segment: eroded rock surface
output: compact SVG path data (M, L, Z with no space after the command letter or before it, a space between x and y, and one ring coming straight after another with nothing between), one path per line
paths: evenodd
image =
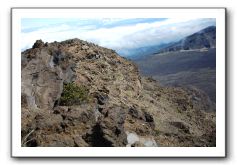
M215 146L215 114L202 111L207 107L199 97L198 91L191 91L187 89L177 88L166 88L159 86L159 83L152 79L141 77L135 64L116 54L116 52L78 39L74 39L61 42L45 43L40 40L36 41L32 48L22 52L22 82L21 86L22 90L21 102L22 110L22 146L35 147L83 147L87 146L100 147L123 147L127 146L136 147L147 146L145 147L166 146Z

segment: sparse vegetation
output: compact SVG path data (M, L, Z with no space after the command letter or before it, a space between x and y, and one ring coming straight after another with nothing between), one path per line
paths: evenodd
M32 130L26 135L24 137L21 143L22 148L23 147L27 147L27 143L28 143L33 140L35 140L33 138L29 139L29 138L31 135L35 130L34 129Z
M84 102L88 102L89 100L89 90L84 86L79 86L73 82L71 83L65 83L63 87L63 91L60 100L60 105L70 106L71 105L78 105L83 103Z
M95 147L99 146L120 147L130 146L139 147L147 145L151 146L174 147L215 146L216 130L215 125L216 123L215 112L207 113L203 111L209 109L208 97L198 89L178 87L163 87L156 80L156 74L152 74L153 78L147 78L140 75L135 65L105 48L94 45L77 39L63 42L53 42L46 46L34 49L30 49L22 53L25 60L23 64L22 77L22 94L21 117L21 147ZM163 72L175 74L184 71L186 66L177 67L176 64L183 64L181 59L174 63L167 61L171 66L171 70L158 66L157 67L167 69ZM91 50L100 56L100 58L93 60L86 57L92 53L86 50ZM198 81L194 75L188 79ZM34 72L38 75L32 74L32 67L34 65ZM215 72L211 72L204 77L208 78L210 74ZM130 136L133 135L131 144ZM80 49L86 45L86 49ZM48 67L52 63L54 67ZM45 52L48 50L52 55ZM204 67L197 67L198 70ZM196 70L190 71L187 72L196 72ZM203 77L199 72L198 76ZM209 82L214 84L214 80ZM134 141L134 136L138 140Z
M155 135L158 136L161 134L160 130L156 129L155 131Z

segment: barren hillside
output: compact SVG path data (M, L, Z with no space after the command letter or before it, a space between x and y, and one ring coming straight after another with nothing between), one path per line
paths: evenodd
M192 90L184 88L165 87L161 87L158 82L150 78L141 77L135 64L118 55L115 51L84 41L77 39L73 39L61 42L45 43L40 40L36 41L32 48L22 52L22 82L21 86L22 90L21 101L22 110L21 114L22 120L22 146L31 147L80 147L89 146L96 147L103 146L107 147L140 146L208 146L215 146L215 113L209 113L205 112L209 107L206 95L198 90Z

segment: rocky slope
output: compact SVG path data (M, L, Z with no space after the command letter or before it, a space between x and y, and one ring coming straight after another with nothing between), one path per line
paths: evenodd
M159 49L158 53L163 53L172 51L189 50L204 49L215 48L216 46L216 27L214 26L210 26L197 32L184 38L181 40L160 50Z
M205 96L197 90L192 91L182 88L161 87L157 81L149 78L141 77L135 64L117 55L115 51L108 49L77 39L74 39L61 42L44 43L40 40L36 41L32 48L22 52L22 81L21 86L22 90L21 101L22 112L21 116L22 120L21 127L22 146L33 147L67 147L82 147L89 146L98 147L102 146L106 147L139 146L215 146L215 114L204 112L208 108Z

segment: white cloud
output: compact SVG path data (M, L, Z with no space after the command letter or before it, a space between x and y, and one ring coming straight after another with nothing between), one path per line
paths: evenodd
M99 45L117 50L122 49L135 48L139 47L171 42L171 41L175 41L211 25L215 25L215 19L183 19L172 18L162 21L153 22L145 23L140 23L118 26L108 28L100 27L99 28L94 25L84 25L76 26L72 24L69 25L65 24L55 27L56 26L41 28L35 31L22 33L22 42L21 49L30 48L37 39L41 39L46 42L60 41L72 38L78 38L92 42L94 42ZM113 22L119 21L122 19L103 19L103 24L109 24Z

